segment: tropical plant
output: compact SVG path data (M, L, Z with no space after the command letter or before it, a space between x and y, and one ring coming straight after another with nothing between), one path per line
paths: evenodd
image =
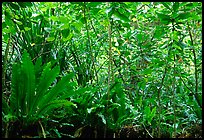
M62 98L58 99L60 94L67 90L70 83L69 80L74 76L73 72L64 77L57 83L56 82L52 85L51 85L59 73L59 67L57 66L51 69L51 63L47 63L42 72L39 79L36 75L35 71L37 71L41 63L37 63L35 68L31 60L31 59L25 50L22 57L22 62L20 62L13 64L12 75L12 91L11 96L8 103L3 99L3 117L8 123L12 120L13 121L18 120L23 127L25 127L34 123L40 119L46 117L51 109L63 106L68 107L76 104Z
M202 41L202 2L112 2L108 3L96 2L2 2L2 9L2 71L2 84L3 94L2 98L3 116L3 135L13 134L11 128L18 128L13 126L20 126L18 131L21 131L22 126L31 125L41 129L47 137L112 137L121 136L129 137L129 133L135 133L130 137L179 137L179 135L187 135L185 131L202 124L202 84L201 80L202 66L202 51L201 47ZM127 129L126 135L122 130ZM72 104L77 104L77 109Z

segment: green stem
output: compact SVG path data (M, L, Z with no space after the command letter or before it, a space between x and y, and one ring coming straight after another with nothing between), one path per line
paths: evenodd
M192 46L192 50L194 58L194 62L195 76L195 91L194 96L197 102L202 109L202 105L199 99L198 90L198 75L197 68L197 64L196 60L197 60L195 51L194 44L192 36L188 22L187 23L188 29L190 37L191 42L193 47Z

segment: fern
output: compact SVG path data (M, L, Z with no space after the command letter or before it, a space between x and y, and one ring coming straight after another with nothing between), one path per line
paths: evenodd
M32 111L33 101L34 96L35 98L35 76L34 67L30 57L26 51L23 53L22 60L22 70L25 74L24 79L25 77L24 82L22 81L23 82L26 89L25 95L26 109L26 113L27 115L29 111Z
M40 117L46 113L51 109L62 106L70 107L68 106L72 105L76 105L69 101L63 99L67 96L61 96L60 100L56 98L62 93L66 92L66 94L71 94L67 90L71 90L70 85L68 89L69 80L75 75L72 73L62 78L62 80L50 89L51 84L55 79L58 75L60 70L58 65L51 70L51 63L49 63L45 66L43 70L40 78L36 77L40 71L41 60L37 61L36 66L34 66L28 53L25 50L22 57L22 63L18 63L13 65L12 74L12 92L10 100L10 106L6 106L8 105L5 101L3 102L4 116L8 116L10 115L24 121L25 125L27 125L32 122L37 121ZM40 81L37 84L36 81ZM73 90L72 93L73 95Z
M68 82L73 76L74 74L72 73L62 78L62 80L50 90L44 98L41 98L40 102L39 100L39 106L37 107L41 108L46 104L44 103L48 103L57 97L58 94L62 92L66 89L66 86Z
M48 90L49 87L54 80L57 76L59 73L59 67L56 67L51 70L50 69L50 64L49 62L43 71L41 76L40 81L37 87L36 92L36 99L34 101L33 111L36 111L38 104L40 100L41 99L42 99L45 94Z
M40 117L48 111L54 108L63 107L61 106L67 107L72 106L77 107L76 104L73 103L69 101L65 100L56 100L52 101L47 104L40 109L37 115L39 117Z

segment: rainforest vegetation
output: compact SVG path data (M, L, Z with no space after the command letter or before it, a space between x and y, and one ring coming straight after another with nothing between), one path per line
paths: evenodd
M202 2L197 2L2 2L2 138L9 138L202 138L202 29Z

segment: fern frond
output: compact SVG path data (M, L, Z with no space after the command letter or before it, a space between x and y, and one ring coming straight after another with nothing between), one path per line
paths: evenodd
M49 87L54 80L57 76L59 73L59 69L60 71L59 67L56 67L51 70L50 69L50 63L48 63L46 67L44 69L41 76L40 81L37 87L36 92L36 99L32 102L34 102L33 109L34 112L37 108L38 102L39 104L40 99L44 98L44 96L48 90Z
M43 107L39 109L37 114L35 115L38 117L42 116L44 114L50 110L56 108L64 106L62 107L68 107L72 106L77 107L76 104L75 104L72 102L65 100L55 100L50 102L49 103L44 105Z
M64 77L63 77L61 81L58 81L60 82L56 84L47 94L46 96L45 94L44 98L41 98L40 102L39 100L39 105L38 107L40 108L51 101L57 97L59 93L63 92L66 88L66 84L67 85L69 84L69 80L75 75L72 73L68 75Z

